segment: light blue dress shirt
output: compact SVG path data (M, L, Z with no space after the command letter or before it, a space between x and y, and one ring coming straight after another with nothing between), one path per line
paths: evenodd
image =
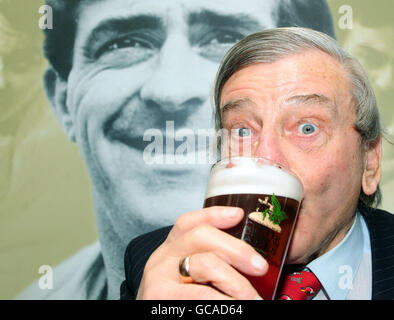
M306 267L312 271L319 280L323 288L313 300L370 300L372 295L372 281L371 250L369 232L364 219L361 214L357 211L353 225L343 240L336 246L321 256L309 263Z

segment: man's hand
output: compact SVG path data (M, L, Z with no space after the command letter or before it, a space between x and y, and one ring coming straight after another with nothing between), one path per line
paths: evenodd
M255 299L259 299L257 292L250 283L240 272L255 276L264 275L268 269L268 263L250 245L220 230L232 227L239 223L242 219L244 214L242 209L231 207L212 207L185 214L178 218L166 240L150 257L145 267L143 276L136 299ZM178 267L180 260L189 255L190 274L194 282L186 284L181 280Z

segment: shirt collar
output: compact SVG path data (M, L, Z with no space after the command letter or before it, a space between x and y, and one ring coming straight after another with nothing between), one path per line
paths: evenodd
M353 281L359 267L363 253L363 235L360 215L357 211L355 220L351 228L343 240L336 246L321 256L309 263L306 267L312 271L319 280L329 299L336 300L344 300L352 287Z

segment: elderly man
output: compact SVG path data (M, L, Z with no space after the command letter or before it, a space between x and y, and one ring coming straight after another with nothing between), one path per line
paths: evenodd
M167 144L155 157L171 158L183 141L176 139L178 133L185 129L196 139L198 129L213 128L212 108L209 99L210 87L219 63L226 51L236 42L249 34L266 28L283 25L305 25L333 35L330 13L325 1L291 1L261 0L191 1L115 0L89 1L47 0L53 10L54 30L45 30L45 53L51 65L45 75L45 86L52 106L69 139L79 145L91 178L100 242L86 248L54 271L54 288L50 291L33 292L22 297L94 299L118 298L120 284L124 275L123 260L124 250L131 239L145 232L173 223L182 212L198 209L201 205L210 163L148 163L145 159L146 151L154 142L146 133L152 129L164 133L161 137ZM186 151L198 153L199 149Z
M252 155L264 157L285 165L299 177L304 187L304 198L286 260L287 265L298 265L301 271L313 272L322 287L314 299L394 299L394 263L392 231L394 227L394 215L371 207L380 201L379 185L381 169L381 127L374 93L360 64L337 45L333 39L319 32L302 28L278 28L253 34L236 44L225 57L218 72L214 96L217 119L219 126L232 132L231 140L244 140L254 146ZM260 299L259 295L243 275L260 276L267 272L268 265L265 259L248 244L227 234L222 230L236 225L245 213L238 207L211 207L182 215L171 230L167 228L139 237L131 242L126 253L126 280L122 286L122 296L143 299ZM188 256L188 275L193 283L184 283L179 273L178 263ZM146 263L141 283L139 282L145 262L152 250L154 252ZM346 285L341 279L348 276Z

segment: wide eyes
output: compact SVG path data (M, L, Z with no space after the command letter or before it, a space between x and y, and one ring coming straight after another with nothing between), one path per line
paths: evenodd
M302 134L303 135L311 135L317 131L317 126L311 123L301 123L297 128L298 133ZM250 137L253 133L251 129L246 127L242 127L238 128L235 128L231 129L231 133L239 138L245 138Z
M241 128L232 129L232 133L236 135L241 138L247 137L251 135L252 133L251 129L247 128L243 128L245 127Z
M298 132L304 135L310 135L316 132L317 128L314 124L308 123L304 123L300 125L299 125L297 129L298 129ZM251 135L252 135L252 130L248 128L244 127L242 127L240 128L232 129L232 133L236 135L241 138L247 137Z
M304 135L310 135L314 133L317 129L317 128L314 124L308 123L304 123L298 126L298 132Z

